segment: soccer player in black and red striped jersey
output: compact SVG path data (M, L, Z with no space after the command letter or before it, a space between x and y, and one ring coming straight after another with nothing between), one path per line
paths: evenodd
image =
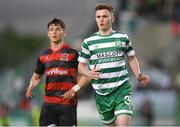
M46 77L45 92L44 99L44 103L41 110L39 122L40 126L47 126L51 125L60 126L76 126L77 124L77 97L73 95L72 99L67 99L63 96L65 92L71 89L72 88L76 93L80 88L82 86L90 82L89 78L82 76L77 85L77 75L78 61L77 59L79 55L77 51L68 45L64 43L65 29L65 24L61 19L55 18L49 22L47 26L48 32L48 36L50 40L50 48L49 48L42 53L38 58L37 65L35 71L32 76L30 83L27 90L26 95L27 99L28 98L33 96L32 90L40 83L41 77L44 73Z

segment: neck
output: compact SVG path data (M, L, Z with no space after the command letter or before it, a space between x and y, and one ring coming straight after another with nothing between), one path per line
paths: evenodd
M56 42L51 42L51 47L53 50L57 50L62 46L63 42L55 43Z
M111 28L107 30L99 30L99 34L102 35L110 35L113 31L113 29Z

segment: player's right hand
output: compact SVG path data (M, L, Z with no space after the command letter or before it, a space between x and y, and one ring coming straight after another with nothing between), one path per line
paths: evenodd
M33 92L31 91L34 90L30 87L28 87L26 92L26 96L27 98L31 98L33 96Z
M150 79L148 75L144 74L140 74L137 79L144 87L148 86L150 82Z
M90 71L89 70L88 77L90 77L92 79L98 80L100 77L101 71L100 73L101 69L97 69L96 66L96 64L93 69Z
M72 89L70 89L70 90L66 92L63 96L63 99L66 100L67 98L67 100L71 99L75 96L76 92Z

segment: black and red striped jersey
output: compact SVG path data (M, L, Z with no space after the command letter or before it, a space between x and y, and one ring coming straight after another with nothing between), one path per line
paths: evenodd
M63 44L59 49L55 51L51 48L48 49L43 52L38 58L37 65L35 71L37 74L41 75L45 74L46 78L45 91L44 102L47 103L52 103L68 105L75 105L77 104L77 100L76 97L70 100L63 100L63 99L62 95L67 91L71 89L76 83L77 85L77 74L78 60L77 60L79 55L77 51L66 44Z

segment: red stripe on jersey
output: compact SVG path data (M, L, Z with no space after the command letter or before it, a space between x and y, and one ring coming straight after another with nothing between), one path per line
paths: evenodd
M74 59L75 55L75 54L60 53L51 53L53 54L49 54L40 56L40 61L43 63L49 62L55 60L68 61L72 61Z
M69 90L75 85L73 83L69 82L63 82L55 83L57 82L53 82L51 83L50 83L46 85L46 89L47 91L54 90Z
M58 104L71 105L77 105L77 99L75 98L69 100L65 99L62 98L64 97L60 97L52 96L54 97L50 96L44 96L44 102L47 103L53 103Z
M56 68L48 68L45 73L46 73L46 76L53 76L64 75L68 75L74 77L78 76L77 75L77 70L74 68L60 68L54 67Z

